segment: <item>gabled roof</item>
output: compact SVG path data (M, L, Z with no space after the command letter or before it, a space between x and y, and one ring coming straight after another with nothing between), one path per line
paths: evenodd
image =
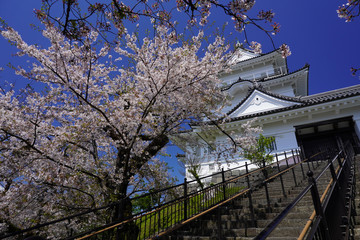
M232 109L226 113L228 116L235 115L232 113L238 112L237 116L238 115L246 115L247 112L261 111L261 104L264 100L270 102L270 104L267 104L266 107L268 109L274 109L292 106L295 104L299 104L303 102L297 97L291 97L273 93L263 89L259 86L254 87L249 89L247 96L241 101ZM252 103L260 107L249 109Z
M236 62L232 62L232 64L237 65L235 64L241 63L245 63L249 61L249 62L254 60L258 58L262 58L262 57L270 55L279 54L281 57L281 53L279 49L274 49L274 50L267 53L262 53L256 54L252 52L253 51L246 49L242 49L240 48L235 51L239 51L243 52L245 51L253 54L254 56L255 57L246 58L248 59ZM234 61L233 59L232 61Z
M356 96L360 96L360 85L357 85L348 87L334 90L313 95L295 98L278 95L279 94L270 93L274 96L281 97L287 100L291 101L291 99L296 102L301 104L295 104L290 106L256 113L234 117L230 118L229 122L253 118L281 112L285 112L289 110L297 109L301 108L315 105L334 101L348 98ZM199 123L195 122L190 125L196 126L200 124ZM204 122L201 124L212 124L212 122ZM236 106L235 108L231 110L228 114L235 110ZM264 92L268 94L269 92L262 90ZM237 106L241 106L240 102Z
M240 68L252 66L254 64L265 61L270 59L274 59L281 60L286 68L286 71L288 71L287 62L287 58L283 58L280 49L274 49L273 51L266 53L254 53L253 51L246 49L236 49L234 53L233 52L234 56L229 59L227 63L233 70L236 70ZM236 57L237 51L245 52L248 56L244 58L239 57L237 60ZM220 71L219 75L223 74L227 74L225 72L221 71Z
M311 95L302 97L302 101L303 100L309 103L314 104L330 101L336 100L338 99L350 97L360 95L360 85L354 85L356 86L352 86L325 92Z
M233 56L228 60L228 64L230 65L237 64L237 63L241 62L254 58L262 56L264 54L258 53L256 53L251 50L239 47L240 48L235 49Z

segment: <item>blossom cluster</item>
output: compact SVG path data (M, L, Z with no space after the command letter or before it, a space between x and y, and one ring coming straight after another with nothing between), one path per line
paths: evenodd
M233 15L232 19L234 20L235 24L235 29L240 32L241 32L244 30L247 17L246 13L254 6L255 2L255 0L232 0L229 5Z
M359 9L360 5L360 1L358 0L348 0L346 4L343 4L336 10L339 18L345 18L346 22L350 22L351 21L356 17L360 15L360 11Z
M290 47L288 45L284 44L282 44L279 49L281 52L283 58L285 58L291 55Z
M261 44L257 42L253 41L250 43L250 47L254 52L255 53L261 53L262 51Z

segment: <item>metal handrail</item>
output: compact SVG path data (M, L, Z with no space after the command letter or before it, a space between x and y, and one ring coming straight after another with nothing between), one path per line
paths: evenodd
M255 239L259 240L260 239L264 239L271 234L271 233L280 223L286 216L300 201L309 191L313 191L314 185L310 182L309 185L289 204L287 206L274 220L267 225L264 229ZM343 169L345 165L349 160L346 157L343 161L339 160L339 165L335 171L336 175L336 178L332 177L329 182L320 199L321 208L325 211L331 196L335 188L337 180L338 180ZM298 240L302 240L305 236L309 230L312 225L311 233L310 231L309 236L313 236L317 230L317 227L321 220L321 216L316 214L315 209L307 222L303 230L299 236ZM341 149L338 154L327 164L313 181L317 182L329 168L332 168L333 164L340 156L344 152ZM310 179L313 176L308 175ZM317 217L315 221L313 220Z
M284 155L287 153L289 154L293 151L295 151L299 150L298 148L296 149L292 149L280 152L277 152L269 155L275 155L279 156ZM232 168L230 168L224 171L225 175L228 172L234 171L240 169L244 169L246 164L245 162L245 164ZM212 177L217 175L221 173L221 170L219 170L219 171L199 178L200 180ZM196 179L192 180L187 182L188 183L196 183ZM255 165L256 169L257 167L255 164L251 163L246 165ZM286 161L286 159L285 159L278 161L281 162ZM266 166L268 167L272 166L270 165L272 164L268 165ZM318 153L314 154L316 155L320 154ZM183 185L181 184L180 184L176 186ZM311 156L312 157L315 155Z
M344 156L344 160L340 163L338 168L341 168L337 171L336 182L340 177L342 170L343 172L347 163L349 168L350 173L354 165L353 157L355 156L351 155L354 153L353 150L352 146L349 141L345 146L344 149L343 153L345 157ZM309 240L314 238L315 234L324 236L325 233L325 235L329 235L325 216L317 216L317 218L313 225L311 230L308 234L307 239ZM336 185L336 183L334 183L331 188L329 193L325 199L324 198L324 203L322 207L321 207L325 213L326 209ZM322 221L323 226L319 230L319 226ZM351 174L345 173L348 178L348 180ZM346 193L344 191L343 195L344 197ZM342 235L344 235L344 232L342 232ZM347 148L348 150L349 151L345 151ZM347 214L353 214L351 213L347 212L349 213ZM345 235L347 234L345 231ZM350 155L349 152L347 152L350 151ZM344 188L345 189L348 187Z
M352 230L352 232L351 236L354 236L354 224L353 214L355 210L354 202L355 194L355 187L354 189L355 181L355 167L354 164L351 170L351 175L349 181L350 187L349 192L350 192L348 197L347 195L348 212L345 219L348 221L347 224L341 226L344 228L345 235L344 233L344 239L349 239L350 235L350 230Z
M291 203L287 205L283 211L271 222L267 225L264 229L255 239L256 240L264 239L271 234L271 233L280 223L287 215L302 199L307 193L311 190L312 186L310 183ZM318 175L316 178L317 180L324 174L325 170L329 167L330 163L328 163ZM329 187L332 183L332 178L328 186L324 192L321 198L321 203L328 191ZM309 219L313 219L314 218L310 218L314 215L315 217L315 210L313 214ZM336 159L335 157L333 161ZM312 222L312 220L308 221ZM299 239L301 239L300 236Z
M224 199L213 206L194 215L187 219L185 219L172 227L162 232L158 232L155 237L162 236L180 227L186 223L197 218L210 211L228 202L233 199L250 192L258 186L254 186L249 188L244 189L239 193L227 199ZM272 166L270 165L264 168L260 168L252 171L250 173L244 174L238 177L233 178L206 188L197 192L190 194L186 199L182 199L183 201L188 200L201 193L211 188L216 189L216 188L227 184L248 176L249 175L263 170ZM114 225L103 230L100 230L96 232L91 232L91 231L82 234L83 238L76 238L79 239L84 239L95 235L110 229L114 229L122 223L114 223ZM283 174L275 176L276 177L286 173L294 168L292 166L282 171ZM261 183L257 185L261 185L265 182L272 180L274 176L270 176L272 177L266 179ZM159 208L153 210L159 213ZM300 162L303 163L309 160L307 159ZM136 220L133 218L127 221ZM291 157L298 156L297 154ZM319 154L319 153L316 154L311 157ZM295 164L299 165L300 163ZM284 159L284 161L288 159Z

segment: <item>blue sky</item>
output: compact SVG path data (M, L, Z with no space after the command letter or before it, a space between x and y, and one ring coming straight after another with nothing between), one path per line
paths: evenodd
M299 1L277 0L258 0L253 11L272 9L275 13L275 21L281 25L281 32L274 37L275 46L278 47L283 43L289 44L292 54L288 59L289 70L293 71L303 67L306 63L310 64L309 83L309 93L313 94L348 86L360 84L359 76L353 77L349 70L351 66L360 67L360 18L349 24L337 17L336 10L344 1L315 1L305 0ZM41 34L30 28L30 23L39 24L34 17L33 8L40 8L40 0L0 0L0 15L11 26L21 33L24 39L31 43L41 43L40 38ZM10 62L16 65L24 63L25 59L13 57L16 49L8 44L6 40L0 37L0 68L4 69L0 74L0 81L1 85L5 80L14 81L18 84L25 82L22 78L14 74L6 65ZM263 46L263 52L273 51L271 44L261 32L249 30L249 40L261 42ZM220 25L227 20L231 25L232 21L224 15L213 12L210 19ZM176 160L173 156L169 161L170 166L178 168ZM174 156L177 152L176 148L170 147L170 151ZM233 36L242 38L237 32ZM231 26L230 31L234 32Z
M351 66L360 66L359 55L360 57L360 18L350 23L345 23L343 19L338 18L336 12L338 5L342 4L342 1L312 1L308 0L296 1L279 0L263 1L258 0L255 5L254 12L260 9L271 9L276 13L275 20L281 24L281 32L274 37L276 48L283 43L289 44L292 54L288 59L289 68L291 72L302 67L307 63L310 64L309 87L310 94L325 91L360 83L359 77L352 77L349 70ZM34 18L33 9L40 7L40 0L24 1L26 0L0 0L0 16L6 20L8 24L20 32L25 40L32 43L41 43L40 33L35 31L30 28L30 23L38 24L37 20ZM14 76L11 71L6 68L7 63L21 64L24 60L11 56L16 52L15 48L10 46L4 38L0 38L0 47L1 51L0 62L0 66L6 70L0 73L1 81L6 79L11 80L23 81L18 76ZM261 42L263 46L263 52L268 52L273 50L271 44L261 32L257 31L251 31L249 28L249 40ZM232 21L224 15L213 12L211 20L215 21L219 25L228 20L232 33ZM233 37L241 37L241 34L235 33Z

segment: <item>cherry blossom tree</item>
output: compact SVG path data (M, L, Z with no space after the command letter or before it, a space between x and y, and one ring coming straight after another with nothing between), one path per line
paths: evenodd
M26 55L33 60L28 67L16 67L16 73L34 82L40 90L26 89L23 97L19 98L16 91L0 91L0 182L3 186L0 195L0 218L15 228L26 228L32 223L37 223L125 199L125 204L113 211L107 221L118 220L126 217L131 214L129 196L138 187L136 179L144 179L152 177L160 178L159 182L166 182L167 175L161 170L166 167L154 158L169 141L168 136L180 131L184 123L209 116L216 118L218 113L217 108L222 106L223 94L219 89L218 70L226 70L227 48L222 38L218 37L201 52L203 35L201 31L188 41L180 42L175 33L162 25L157 25L155 38L139 40L136 34L125 34L126 45L118 43L112 50L108 44L99 45L98 33L92 30L80 41L69 40L58 28L51 24L46 24L43 36L51 42L47 49L27 44L15 30L8 27L0 33L19 49L18 56ZM147 181L145 185L151 188L152 181ZM121 66L125 61L128 66Z
M189 25L205 26L212 8L221 9L234 20L236 30L244 33L247 40L245 25L252 25L264 31L270 38L279 31L279 25L273 21L274 14L270 11L260 11L256 17L249 17L248 12L256 2L252 0L234 0L223 3L211 0L178 0L175 5L169 1L156 0L150 1L129 1L129 5L113 0L106 3L87 2L85 8L76 0L43 0L43 8L34 11L44 25L43 36L49 40L49 47L45 48L27 44L15 30L7 26L2 19L1 34L19 49L18 56L26 55L32 59L27 67L15 67L16 73L36 83L36 91L31 87L24 88L20 97L18 91L1 89L0 94L0 160L2 167L0 171L0 219L13 229L25 228L41 222L122 200L124 204L117 206L106 219L99 220L99 216L87 219L88 223L95 221L106 222L123 219L131 215L129 196L137 191L167 183L166 166L155 157L169 143L169 137L181 131L185 123L202 119L219 119L225 97L219 88L218 71L227 71L228 48L222 37L216 37L213 43L203 46L204 32L200 31L188 41L182 41L172 17L174 9L189 16ZM155 27L153 39L146 37L141 41L137 34L128 34L125 22L136 23L141 17L150 18ZM253 42L250 46L257 52L261 51L260 44ZM284 44L281 49L285 57L290 53L288 47ZM60 16L56 11L58 4L62 4ZM259 23L271 24L269 30Z

